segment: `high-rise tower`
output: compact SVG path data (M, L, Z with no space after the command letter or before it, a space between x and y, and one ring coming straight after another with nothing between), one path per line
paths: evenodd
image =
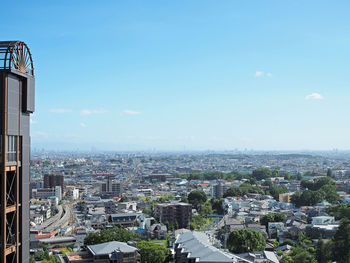
M35 89L34 70L31 54L26 44L20 41L0 41L0 144L0 178L0 262L4 263L11 262L29 262L29 188L30 166L29 162L30 154L30 138L29 134L30 122L30 114L34 112L34 93Z

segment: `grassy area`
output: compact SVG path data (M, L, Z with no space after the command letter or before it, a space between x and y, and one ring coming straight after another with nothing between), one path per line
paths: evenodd
M151 240L149 241L155 244L159 244L162 245L167 246L167 240Z

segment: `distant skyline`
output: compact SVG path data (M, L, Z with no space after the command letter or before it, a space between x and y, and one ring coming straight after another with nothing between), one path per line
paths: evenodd
M32 148L65 150L87 150L91 149L123 151L128 150L156 150L160 151L253 149L260 150L350 150L350 22L348 1L208 1L204 0L188 1L66 1L51 2L40 1L21 1L15 4L7 1L1 4L0 40L21 40L27 43L33 55L36 78L36 111L31 120Z

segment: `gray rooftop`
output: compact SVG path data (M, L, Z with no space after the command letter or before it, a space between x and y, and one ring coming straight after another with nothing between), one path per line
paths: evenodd
M95 256L96 255L108 255L114 252L115 251L119 251L123 253L132 253L138 250L137 248L127 245L126 243L114 241L110 241L112 242L101 243L103 244L93 245L87 246L88 250Z
M195 258L197 262L208 263L212 262L223 263L231 263L238 262L238 257L230 253L225 252L218 249L211 245L208 237L206 233L200 232L187 232L178 236L175 242L177 245L178 243L182 253L188 253L188 258Z

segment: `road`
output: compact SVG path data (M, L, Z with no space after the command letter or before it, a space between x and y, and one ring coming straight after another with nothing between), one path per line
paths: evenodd
M63 210L62 205L58 205L58 213L52 217L47 220L43 222L43 224L36 226L35 230L36 229L39 230L43 230L49 226L50 225L59 220L62 216Z
M72 214L72 209L70 204L64 204L63 206L61 205L58 206L58 213L54 216L47 220L42 224L38 226L34 229L41 230L44 232L58 232L60 229L68 224L71 218Z

